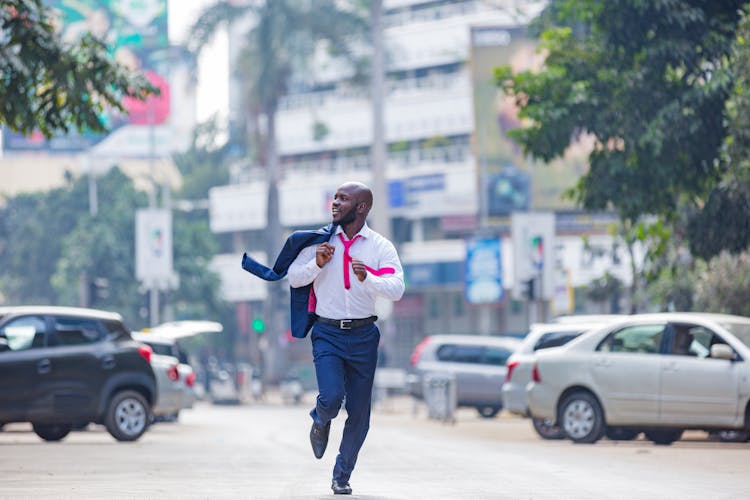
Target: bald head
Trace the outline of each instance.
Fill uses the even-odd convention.
[[[332,210],[333,222],[345,226],[351,226],[359,230],[364,223],[373,203],[373,197],[371,189],[365,184],[358,182],[346,182],[337,189],[332,205]]]

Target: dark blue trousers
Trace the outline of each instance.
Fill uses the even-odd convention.
[[[368,432],[371,407],[371,398],[380,334],[378,328],[373,324],[349,330],[342,330],[333,326],[316,323],[311,334],[313,355],[319,391],[315,407],[310,413],[315,422],[323,425],[336,417],[345,398],[347,415],[341,443],[333,473],[333,479],[342,482],[348,481],[355,466],[358,454]]]

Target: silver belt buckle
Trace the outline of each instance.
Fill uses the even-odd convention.
[[[342,319],[341,321],[340,319],[340,324],[339,328],[343,330],[349,330],[352,328],[351,325],[352,320],[348,319]]]

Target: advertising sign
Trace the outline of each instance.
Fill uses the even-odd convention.
[[[160,95],[150,97],[145,101],[124,97],[123,104],[128,113],[105,110],[101,115],[101,120],[109,130],[110,134],[96,134],[92,132],[73,132],[47,139],[38,131],[26,136],[5,130],[3,145],[4,150],[34,150],[58,152],[72,152],[95,148],[92,152],[103,155],[110,153],[120,156],[144,157],[151,153],[153,148],[164,148],[168,146],[168,121],[170,113],[170,89],[168,81],[168,55],[167,0],[45,0],[45,5],[51,9],[58,25],[63,42],[75,42],[88,32],[106,43],[114,60],[123,65],[142,72],[149,82],[160,90]],[[107,146],[106,142],[111,142],[118,147]]]
[[[500,301],[504,299],[504,290],[502,276],[502,266],[501,243],[499,239],[478,239],[467,242],[466,268],[465,279],[465,294],[467,302],[474,304],[489,303]]]
[[[136,278],[148,287],[156,286],[162,289],[170,288],[175,278],[173,271],[172,220],[171,211],[162,209],[141,209],[136,212]]]

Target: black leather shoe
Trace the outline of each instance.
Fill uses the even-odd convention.
[[[352,494],[352,488],[348,482],[340,482],[333,479],[331,488],[334,494],[339,494],[348,495]]]
[[[324,425],[320,425],[314,422],[313,422],[310,433],[310,440],[315,457],[319,459],[323,456],[326,449],[329,437],[330,425],[331,425],[330,421]]]

